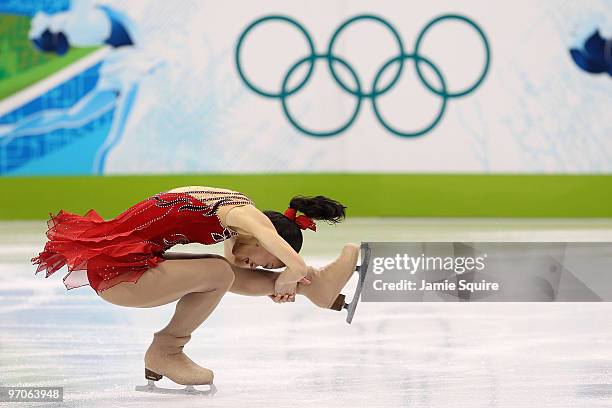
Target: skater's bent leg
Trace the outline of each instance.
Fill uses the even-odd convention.
[[[232,264],[223,256],[212,254],[201,254],[179,253],[166,253],[162,256],[167,259],[202,259],[211,258],[223,260],[231,266],[235,277],[233,284],[229,291],[238,294],[248,296],[268,296],[274,294],[274,284],[279,274],[275,272],[263,269],[244,268]]]
[[[222,274],[222,278],[216,281],[216,288],[205,292],[196,292],[190,293],[182,297],[177,303],[174,314],[170,322],[160,332],[167,333],[179,337],[189,335],[204,322],[216,307],[221,299],[231,286],[233,282],[233,276],[231,269],[227,268],[226,272]]]
[[[192,292],[209,292],[225,285],[232,272],[227,263],[215,258],[205,259],[187,259],[167,260],[152,268],[141,275],[137,282],[124,282],[116,285],[99,293],[100,297],[107,301],[116,305],[130,307],[153,307],[173,302]]]
[[[136,283],[124,282],[100,293],[101,297],[112,303],[124,306],[139,307],[152,307],[168,303],[180,299],[176,306],[174,315],[168,325],[159,331],[178,337],[188,336],[205,321],[231,286],[234,280],[234,274],[228,263],[223,260],[208,258],[209,259],[167,260],[144,273]]]

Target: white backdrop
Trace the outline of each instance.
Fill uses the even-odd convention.
[[[607,0],[571,1],[516,1],[512,2],[468,1],[405,2],[395,1],[228,1],[118,2],[106,2],[130,15],[139,29],[141,49],[165,61],[161,68],[140,78],[139,93],[120,142],[108,156],[106,173],[320,171],[377,172],[443,172],[612,173],[612,79],[608,74],[591,75],[576,67],[569,54],[570,47],[578,45],[598,26],[603,35],[612,36],[610,15],[612,6]],[[239,35],[251,22],[264,15],[283,14],[298,20],[310,32],[318,53],[324,53],[333,31],[346,19],[361,13],[377,14],[397,27],[407,52],[412,52],[418,33],[430,20],[442,14],[455,13],[469,17],[483,29],[491,48],[491,65],[483,84],[466,97],[449,99],[444,117],[431,131],[417,138],[401,138],[384,129],[374,115],[370,101],[364,98],[358,118],[349,129],[333,137],[317,138],[300,133],[288,122],[278,100],[264,98],[248,89],[238,74],[233,56]],[[275,21],[255,28],[244,44],[243,62],[247,76],[260,86],[277,91],[289,67],[309,52],[303,36],[293,27]],[[447,20],[429,30],[419,53],[434,62],[444,76],[450,92],[473,84],[484,64],[484,49],[476,32],[466,25]],[[307,85],[288,99],[290,109],[304,126],[317,130],[337,127],[348,119],[356,98],[336,85],[324,61],[319,60]],[[422,86],[409,59],[397,84],[379,100],[383,116],[396,127],[410,131],[425,126],[433,120],[442,100]],[[361,21],[346,29],[338,40],[337,53],[355,68],[365,91],[370,89],[375,74],[382,64],[397,53],[392,35],[380,25]],[[129,74],[134,58],[127,58],[123,71]],[[294,74],[294,83],[304,77],[304,69]],[[425,72],[434,87],[439,85],[430,72]],[[346,71],[338,70],[351,86]]]

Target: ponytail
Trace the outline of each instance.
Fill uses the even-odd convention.
[[[335,224],[341,222],[345,217],[345,206],[334,200],[324,196],[307,197],[305,196],[295,196],[290,200],[289,207],[304,214],[311,219],[325,221],[331,224]],[[296,252],[299,252],[303,243],[303,238],[302,231],[295,221],[290,219],[282,213],[275,211],[267,210],[262,212],[270,219],[278,233]]]
[[[339,202],[324,196],[319,195],[314,197],[298,196],[293,197],[290,202],[289,207],[303,213],[310,218],[317,220],[323,220],[333,224],[341,222],[345,217],[345,211],[346,207],[339,203]]]

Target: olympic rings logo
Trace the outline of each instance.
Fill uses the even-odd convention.
[[[240,35],[235,50],[235,62],[240,78],[250,90],[264,97],[280,100],[283,111],[289,122],[298,130],[310,136],[325,137],[338,135],[352,126],[358,116],[363,100],[367,98],[371,101],[374,113],[380,124],[390,132],[401,137],[417,137],[429,132],[440,122],[445,112],[448,100],[468,95],[481,85],[487,75],[490,64],[490,49],[488,40],[482,29],[473,21],[465,16],[454,14],[447,14],[439,16],[430,21],[418,34],[414,49],[411,53],[407,53],[398,31],[386,20],[376,15],[362,14],[353,17],[345,21],[335,30],[328,44],[326,53],[317,53],[313,39],[303,25],[289,17],[281,15],[271,15],[260,18],[251,23]],[[252,30],[261,25],[272,21],[284,22],[297,29],[305,38],[310,54],[298,60],[289,68],[282,81],[281,89],[277,91],[266,90],[256,85],[246,76],[241,60],[241,54],[244,41]],[[473,84],[457,91],[450,91],[440,69],[429,59],[419,53],[425,35],[435,25],[446,20],[455,20],[466,24],[476,31],[483,43],[485,52],[485,63],[478,78]],[[310,130],[301,125],[288,108],[287,99],[302,89],[309,81],[318,60],[325,60],[332,76],[340,88],[355,97],[355,107],[348,121],[335,129],[320,131]],[[430,124],[419,130],[411,132],[401,130],[388,123],[381,114],[378,103],[378,98],[388,92],[399,80],[407,60],[412,60],[419,79],[428,90],[443,99],[436,117]],[[365,20],[375,22],[388,29],[395,39],[398,51],[397,55],[382,64],[376,74],[369,91],[363,89],[362,82],[354,68],[344,59],[334,53],[334,47],[341,33],[354,23]],[[304,64],[309,64],[305,77],[294,86],[289,86],[292,76]],[[354,87],[346,84],[337,73],[337,63],[347,70],[354,83]],[[380,84],[384,74],[393,64],[399,67],[386,87]],[[423,64],[432,70],[439,83],[438,87],[430,84],[423,74]]]

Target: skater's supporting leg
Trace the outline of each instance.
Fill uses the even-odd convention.
[[[183,347],[191,339],[191,334],[207,318],[217,305],[222,297],[232,285],[234,278],[233,271],[226,261],[214,258],[199,259],[168,260],[144,273],[136,283],[126,282],[121,283],[100,293],[101,298],[118,305],[136,307],[151,307],[172,302],[179,298],[173,317],[166,327],[154,334],[154,338],[145,355],[145,377],[150,380],[159,380],[164,375],[176,383],[185,385],[212,384],[214,372],[196,364],[183,353]]]
[[[123,282],[116,285],[99,293],[100,297],[111,303],[121,306],[134,307],[153,307],[173,302],[190,293],[212,293],[209,298],[218,298],[216,304],[220,298],[219,294],[226,291],[233,281],[233,273],[227,262],[214,258],[188,259],[167,260],[157,266],[146,271],[137,282]]]
[[[189,335],[206,320],[217,305],[222,297],[226,292],[231,284],[231,280],[226,279],[224,282],[219,282],[219,287],[206,292],[194,292],[184,295],[177,303],[174,314],[167,326],[160,330],[160,333],[167,333],[178,337]]]

